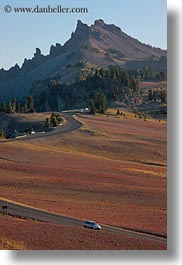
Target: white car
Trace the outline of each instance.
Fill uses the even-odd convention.
[[[85,221],[84,222],[84,227],[87,228],[99,230],[101,229],[101,226],[95,222],[93,221],[87,220]]]

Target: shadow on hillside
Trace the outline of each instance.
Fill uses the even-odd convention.
[[[95,252],[83,251],[84,252],[76,251],[62,251],[58,252],[48,251],[50,252],[42,251],[31,252],[29,251],[18,251],[10,253],[10,259],[18,263],[21,262],[32,261],[52,262],[56,261],[57,262],[71,260],[72,262],[86,260],[105,261],[105,262],[117,260],[120,261],[131,261],[136,262],[137,260],[153,261],[164,261],[168,262],[176,260],[179,255],[177,244],[179,236],[177,231],[178,225],[178,207],[177,196],[178,178],[177,180],[178,172],[178,162],[174,154],[177,153],[179,148],[177,143],[178,135],[178,109],[177,100],[179,92],[175,82],[178,80],[177,65],[179,60],[177,56],[179,49],[179,14],[175,12],[169,11],[168,16],[168,59],[170,63],[168,65],[168,106],[168,137],[169,141],[168,144],[168,251],[134,251],[130,252],[124,251],[118,251],[114,252],[110,251],[104,252],[99,251]]]

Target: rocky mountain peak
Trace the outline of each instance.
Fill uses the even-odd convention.
[[[79,20],[77,22],[77,26],[75,32],[74,31],[71,35],[71,38],[65,43],[64,47],[66,47],[68,49],[78,49],[84,45],[86,43],[90,36],[90,27],[86,24],[81,22],[83,21]]]
[[[62,46],[58,43],[51,45],[49,55],[43,55],[40,49],[36,48],[34,55],[31,59],[25,59],[21,68],[17,65],[7,70],[0,69],[0,99],[4,98],[9,99],[11,94],[11,97],[24,96],[29,90],[34,81],[50,77],[61,71],[59,70],[65,68],[66,82],[72,80],[74,73],[68,72],[67,65],[76,63],[82,61],[87,61],[90,65],[105,67],[116,64],[122,65],[123,68],[139,68],[150,64],[154,65],[160,69],[166,69],[166,61],[167,51],[147,45],[126,34],[117,26],[113,24],[107,24],[102,19],[98,19],[90,26],[89,26],[78,19],[76,29],[71,35],[69,40]],[[160,61],[161,56],[165,59]],[[155,58],[155,60],[150,60],[150,58]]]
[[[63,45],[62,47],[60,43],[56,43],[55,47],[54,45],[51,45],[50,49],[50,53],[48,53],[52,56],[56,56],[62,53],[63,51]]]
[[[41,51],[39,48],[36,48],[36,52],[34,54],[34,58],[40,58],[42,56]]]
[[[81,21],[82,20],[78,20],[77,23],[77,27],[75,32],[77,32],[81,30],[88,31],[89,30],[89,26]]]
[[[105,26],[106,25],[104,21],[105,20],[99,19],[97,20],[95,20],[94,25],[94,26],[101,27]]]

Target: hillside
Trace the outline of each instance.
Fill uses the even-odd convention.
[[[142,43],[126,34],[118,27],[112,24],[112,25],[105,24],[105,23],[102,19],[94,21],[96,22],[90,28],[87,24],[83,24],[80,20],[78,20],[77,27],[75,33],[72,33],[71,39],[65,43],[65,47],[70,50],[83,48],[83,47],[87,48],[96,49],[101,52],[101,51],[108,52],[108,57],[110,54],[114,54],[114,51],[116,52],[115,54],[118,55],[118,59],[127,57],[133,59],[144,59],[153,56],[159,57],[166,54],[166,52],[160,49],[157,49],[150,46]]]
[[[40,49],[36,47],[36,51],[32,59],[25,59],[21,68],[17,64],[8,70],[0,69],[0,96],[1,100],[9,100],[15,97],[19,99],[23,98],[29,91],[34,81],[41,80],[60,74],[63,82],[74,82],[77,75],[74,71],[74,69],[69,69],[69,73],[67,70],[67,65],[81,61],[86,61],[90,64],[97,67],[98,66],[106,68],[110,65],[120,65],[125,68],[140,68],[144,66],[152,66],[159,70],[166,70],[166,60],[161,60],[167,56],[166,51],[142,43],[126,34],[118,27],[114,25],[108,25],[101,19],[96,21],[92,26],[82,23],[79,19],[75,32],[71,34],[71,38],[62,46],[58,43],[50,47],[50,53],[46,56],[42,54]]]

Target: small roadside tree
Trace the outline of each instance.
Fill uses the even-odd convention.
[[[58,125],[58,121],[56,117],[57,116],[53,116],[51,119],[51,122],[53,127],[57,127]]]

